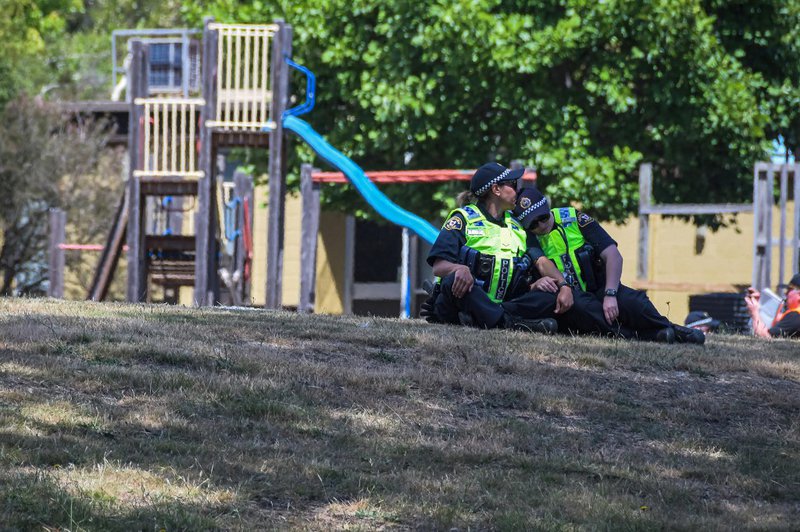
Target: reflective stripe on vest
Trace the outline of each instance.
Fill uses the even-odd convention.
[[[461,208],[454,209],[448,216],[447,220],[456,213],[460,213],[466,221],[465,232],[467,246],[483,254],[495,257],[491,283],[486,291],[492,301],[497,302],[502,302],[508,289],[514,270],[513,259],[522,256],[526,250],[526,232],[512,216],[510,210],[504,213],[505,228],[500,226],[488,220],[476,205],[468,205]]]
[[[551,210],[555,221],[553,230],[546,235],[538,236],[539,243],[545,255],[554,262],[569,283],[586,291],[586,285],[581,273],[581,267],[574,252],[585,245],[585,241],[577,221],[577,210],[569,206],[569,208],[555,208]]]

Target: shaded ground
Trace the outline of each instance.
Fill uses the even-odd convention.
[[[800,509],[800,343],[715,336],[703,348],[463,329],[414,321],[300,315],[280,312],[208,310],[30,300],[0,300],[0,523],[11,529],[67,528],[73,530],[306,528],[310,529],[480,529],[587,528],[797,529]]]

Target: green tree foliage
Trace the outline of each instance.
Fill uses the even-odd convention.
[[[196,26],[209,13],[222,21],[261,22],[282,16],[294,26],[294,57],[318,73],[318,106],[308,119],[338,147],[367,169],[474,167],[488,160],[520,158],[538,169],[541,182],[556,203],[578,200],[599,218],[621,220],[635,210],[638,199],[637,171],[642,160],[655,163],[657,200],[671,202],[742,201],[749,198],[753,163],[768,156],[769,140],[782,133],[793,148],[797,146],[799,77],[798,2],[774,0],[651,0],[647,2],[566,0],[456,0],[423,2],[367,0],[299,0],[291,2],[248,2],[195,0],[184,3],[184,15]],[[452,190],[405,186],[391,191],[405,206],[430,214]],[[330,194],[328,198],[349,199],[349,194]]]
[[[750,196],[752,162],[766,158],[770,140],[782,134],[791,150],[800,147],[800,64],[795,59],[800,51],[800,3],[795,0],[649,0],[645,2],[568,0],[432,0],[423,2],[368,0],[167,0],[0,0],[4,16],[0,21],[0,106],[19,91],[63,98],[103,97],[110,89],[109,34],[115,28],[199,26],[207,14],[225,22],[262,23],[281,16],[294,26],[294,56],[318,74],[318,106],[308,118],[329,140],[366,169],[473,168],[488,160],[521,159],[539,171],[540,181],[555,203],[579,202],[601,219],[621,220],[634,211],[638,200],[637,169],[642,160],[655,163],[656,200],[668,202],[743,201]],[[441,186],[398,186],[385,189],[398,203],[433,220],[441,218],[461,184]],[[329,204],[371,213],[351,189],[331,186],[324,193]],[[315,157],[302,143],[293,140],[291,168]],[[302,79],[293,73],[293,91],[302,99]]]

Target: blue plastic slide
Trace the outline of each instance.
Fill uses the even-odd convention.
[[[344,174],[369,204],[384,218],[393,223],[407,228],[432,245],[438,235],[439,230],[422,218],[398,206],[379,190],[359,166],[327,142],[306,121],[290,115],[283,118],[283,127],[295,133],[308,143],[317,154]]]

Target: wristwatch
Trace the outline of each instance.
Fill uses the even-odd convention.
[[[556,283],[559,289],[562,287],[568,287],[569,285],[570,284],[563,280]]]
[[[616,297],[617,295],[617,289],[606,289],[605,292],[605,296],[610,297]]]

